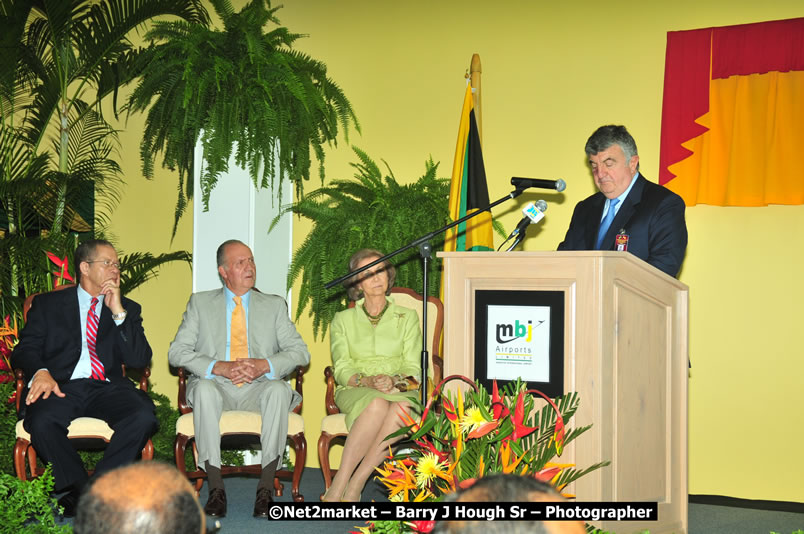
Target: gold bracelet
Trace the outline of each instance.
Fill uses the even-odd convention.
[[[355,387],[361,387],[362,381],[362,380],[364,377],[363,373],[358,373],[356,376]]]

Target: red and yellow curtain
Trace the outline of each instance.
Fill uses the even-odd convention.
[[[804,18],[668,33],[667,41],[660,158],[660,183],[682,196],[689,207],[698,203],[721,206],[764,206],[770,204],[804,204],[804,171],[799,160],[804,152]]]

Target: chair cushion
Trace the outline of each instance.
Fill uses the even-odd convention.
[[[85,437],[98,437],[109,441],[113,435],[113,431],[104,420],[88,417],[80,417],[73,420],[68,428],[68,438]],[[15,429],[17,438],[20,438],[30,442],[30,434],[23,428],[23,419],[17,422]]]
[[[224,411],[220,420],[220,430],[221,434],[251,434],[260,435],[261,431],[261,417],[259,413],[246,411]],[[190,437],[194,437],[194,426],[192,412],[179,417],[176,424],[176,433]],[[304,432],[304,422],[302,417],[292,411],[289,415],[288,434],[290,436]]]
[[[340,414],[328,415],[323,418],[321,424],[321,431],[332,435],[347,434],[348,432],[345,420],[346,419],[346,415],[342,413],[338,413]]]

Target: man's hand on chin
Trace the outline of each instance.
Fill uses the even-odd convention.
[[[112,278],[105,281],[102,286],[100,293],[106,296],[105,305],[110,309],[113,314],[119,314],[124,311],[122,304],[121,290],[119,286],[119,279]]]
[[[32,383],[25,401],[26,405],[30,405],[37,401],[40,397],[47,399],[52,394],[62,398],[66,396],[60,389],[58,384],[53,378],[47,369],[42,369],[35,373]]]

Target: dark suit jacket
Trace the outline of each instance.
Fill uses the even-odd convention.
[[[20,334],[20,340],[12,355],[12,367],[24,370],[28,382],[40,368],[47,368],[55,380],[61,384],[68,381],[80,357],[82,344],[82,335],[77,292],[77,286],[59,291],[44,293],[34,298],[25,326]],[[142,328],[141,308],[137,303],[122,297],[122,304],[127,312],[127,317],[119,327],[115,323],[107,306],[102,306],[99,322],[97,341],[97,353],[103,364],[107,378],[112,382],[132,382],[123,376],[121,364],[138,369],[149,365],[152,353]]]
[[[671,276],[677,276],[683,261],[687,244],[687,232],[685,220],[685,205],[681,197],[667,189],[645,179],[640,173],[633,187],[623,202],[603,240],[600,250],[615,250],[615,237],[622,229],[629,236],[628,251]],[[557,250],[594,250],[606,198],[602,193],[598,192],[577,204],[564,240]]]

